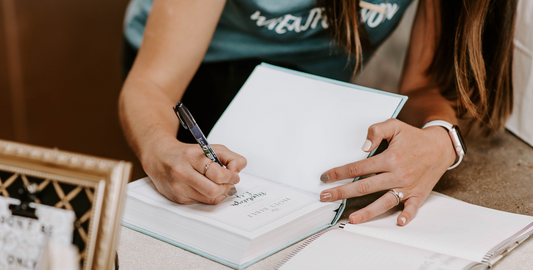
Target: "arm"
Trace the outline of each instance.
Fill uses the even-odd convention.
[[[435,41],[440,27],[439,18],[434,17],[439,15],[435,10],[439,3],[435,1],[425,1],[425,4],[420,3],[411,32],[410,43],[407,53],[399,89],[400,94],[409,95],[409,99],[401,113],[399,118],[407,123],[417,127],[421,127],[426,123],[432,120],[444,120],[456,124],[457,120],[453,104],[442,96],[439,88],[428,88],[430,78],[426,71],[432,62],[436,46]]]
[[[389,148],[377,156],[326,171],[320,180],[328,182],[372,174],[376,175],[340,187],[324,190],[321,194],[321,201],[333,201],[341,199],[360,196],[380,191],[393,189],[404,194],[404,209],[397,219],[398,225],[403,226],[410,222],[437,182],[449,166],[454,163],[455,153],[449,136],[443,127],[431,127],[422,130],[418,128],[430,120],[443,120],[453,123],[457,122],[453,105],[442,96],[439,89],[428,87],[430,79],[426,71],[432,61],[435,48],[435,38],[438,33],[438,19],[434,9],[438,6],[432,1],[421,1],[416,15],[400,88],[400,93],[408,95],[409,99],[400,115],[403,122],[393,119],[371,126],[368,131],[367,140],[363,146],[364,151],[369,152],[377,148],[382,139],[388,139]],[[349,218],[351,223],[364,222],[394,207],[397,203],[396,197],[390,193],[387,193],[368,206],[351,214]]]
[[[145,171],[151,178],[159,191],[168,198],[179,203],[192,203],[197,202],[218,203],[235,190],[233,185],[239,181],[238,173],[246,164],[245,159],[221,146],[214,146],[215,150],[228,169],[212,164],[204,177],[203,173],[204,167],[209,161],[198,145],[185,144],[176,140],[178,121],[171,108],[182,98],[186,88],[200,64],[206,52],[226,1],[198,0],[155,0],[146,27],[142,45],[132,69],[125,82],[119,98],[119,115],[127,140],[139,158]]]

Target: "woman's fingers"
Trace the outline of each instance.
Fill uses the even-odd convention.
[[[387,192],[382,196],[378,199],[369,205],[364,208],[357,211],[349,215],[349,219],[350,223],[355,224],[365,222],[374,217],[386,212],[394,207],[399,203],[395,195],[389,192]]]
[[[207,158],[201,162],[205,162],[206,163],[202,166],[203,163],[198,163],[195,166],[196,171],[197,171],[206,178],[212,182],[218,184],[235,184],[239,178],[237,173],[220,166],[218,163],[212,161]],[[198,167],[199,164],[201,168],[199,172]]]
[[[412,221],[423,202],[425,200],[419,197],[411,197],[405,201],[404,204],[404,208],[401,214],[398,216],[397,220],[397,224],[401,226],[405,226],[406,225],[411,221]]]
[[[361,223],[365,222],[381,214],[382,214],[396,206],[398,204],[398,200],[394,194],[387,192],[377,200],[371,204],[366,207],[355,212],[349,215],[349,219],[350,223],[354,224]],[[414,196],[416,197],[411,197],[404,201],[404,209],[397,218],[397,223],[399,226],[403,226],[407,225],[410,221],[412,221],[424,200],[423,198]]]
[[[401,128],[402,122],[396,119],[388,119],[386,121],[372,125],[368,129],[367,134],[367,138],[362,148],[363,151],[368,152],[372,151],[377,148],[383,139],[390,141],[392,139],[398,134]]]
[[[192,144],[186,145],[172,149],[165,149],[164,155],[156,156],[163,161],[158,164],[164,164],[158,169],[151,170],[149,175],[153,179],[157,189],[166,197],[173,201],[182,204],[190,204],[200,202],[210,204],[217,204],[229,196],[233,196],[236,192],[235,184],[239,182],[240,178],[236,171],[225,168],[207,158],[199,146]],[[218,150],[227,162],[228,157],[233,159],[235,164],[234,167],[240,170],[245,166],[246,162],[244,158],[230,151],[224,147],[219,147]]]
[[[195,158],[191,158],[191,164],[194,170],[216,184],[236,184],[241,180],[237,173],[246,166],[246,159],[239,155],[230,151],[225,147],[221,145],[218,145],[213,147],[218,150],[217,153],[222,163],[225,164],[226,168],[220,166],[217,162],[213,162],[200,151],[196,152]]]
[[[236,184],[240,182],[240,178],[238,174],[241,170],[245,168],[247,164],[247,159],[242,156],[229,150],[225,146],[221,145],[213,145],[214,149],[215,148],[222,163],[225,164],[227,170],[235,173],[230,183]]]
[[[379,154],[377,156],[365,159],[328,170],[321,177],[321,181],[324,183],[329,183],[341,180],[353,178],[371,174],[376,173],[383,172],[388,170],[386,161],[385,163]]]
[[[201,148],[196,144],[188,144],[177,141],[172,137],[163,143],[159,142],[153,147],[149,149],[144,156],[143,165],[147,174],[153,181],[158,191],[170,200],[182,204],[189,204],[201,202],[208,204],[218,204],[227,197],[235,195],[237,190],[234,184],[239,182],[238,172],[246,166],[246,159],[222,146],[214,146],[216,152],[227,167],[225,168],[207,158]]]
[[[242,156],[234,152],[233,152],[226,147],[222,145],[213,145],[213,147],[218,156],[223,164],[225,165],[228,170],[233,171],[238,173],[239,172],[246,167],[247,163],[247,159]]]
[[[384,160],[381,155],[377,155],[377,156],[331,169],[322,174],[321,181],[325,183],[362,176],[374,173],[378,173],[388,171],[389,163]],[[367,133],[367,138],[362,147],[362,150],[366,152],[370,152],[376,149],[383,139],[390,141],[398,134],[401,121],[394,119],[389,119],[387,121],[370,126]]]
[[[228,184],[220,185],[212,184],[217,186],[215,189],[207,190],[203,187],[197,189],[192,186],[184,186],[178,185],[171,187],[175,194],[179,194],[175,197],[175,201],[181,204],[192,204],[200,202],[208,204],[217,204],[219,203],[229,196],[232,196],[236,194],[236,189],[234,185]],[[209,195],[201,193],[204,192]],[[176,191],[179,190],[179,192]]]
[[[398,225],[404,226],[413,220],[417,211],[442,175],[453,161],[455,154],[446,130],[435,128],[419,129],[397,120],[392,119],[371,126],[368,130],[367,139],[363,146],[363,151],[373,151],[383,139],[389,140],[389,147],[382,153],[374,157],[332,169],[326,172],[327,176],[321,179],[327,178],[328,182],[375,173],[377,175],[338,187],[328,189],[323,191],[320,197],[321,201],[332,201],[365,195],[379,191],[387,191],[393,189],[398,192],[402,192],[404,196],[401,200],[405,206],[402,212],[397,219]],[[350,222],[355,223],[364,222],[391,209],[398,201],[393,193],[387,192],[376,201],[364,208],[350,215]]]
[[[382,173],[368,178],[363,179],[350,183],[337,187],[329,189],[322,191],[320,195],[320,199],[322,202],[335,201],[348,198],[357,197],[377,192],[386,189],[392,185],[394,185],[393,179],[390,178],[390,174],[386,173]]]
[[[203,175],[195,171],[190,170],[193,171],[186,175],[188,181],[172,181],[171,185],[174,192],[183,196],[190,198],[197,197],[192,194],[184,187],[188,186],[198,192],[207,198],[212,199],[217,197],[225,192],[226,188],[225,186],[229,184],[229,180],[226,184],[218,184],[207,178]],[[209,168],[208,170],[214,170],[214,168]],[[216,166],[212,164],[211,166]]]

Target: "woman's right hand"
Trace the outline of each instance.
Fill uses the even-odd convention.
[[[188,85],[202,61],[208,48],[225,5],[225,1],[193,0],[159,0],[153,2],[137,57],[122,89],[119,99],[119,113],[122,126],[127,140],[141,162],[145,171],[152,180],[159,192],[176,203],[189,204],[200,202],[211,204],[218,203],[231,194],[235,184],[239,179],[238,174],[246,165],[246,160],[241,156],[232,152],[223,146],[212,146],[227,170],[215,163],[209,165],[206,175],[203,174],[204,168],[210,161],[205,155],[198,144],[185,144],[177,141],[175,136],[179,125],[178,120],[172,109],[177,101],[181,100]]]
[[[158,141],[152,150],[144,153],[141,161],[146,172],[152,180],[159,192],[172,201],[182,204],[191,204],[200,202],[208,204],[217,204],[229,196],[233,196],[236,192],[235,186],[240,180],[238,173],[246,166],[247,162],[245,158],[231,151],[222,145],[211,145],[219,158],[226,168],[221,167],[218,163],[212,161],[204,155],[204,152],[198,144],[186,144],[178,141],[174,138],[170,138],[165,142]]]

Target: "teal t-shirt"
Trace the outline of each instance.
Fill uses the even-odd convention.
[[[212,62],[255,58],[276,63],[289,63],[307,72],[323,76],[346,81],[350,79],[354,66],[353,59],[349,61],[346,53],[336,45],[328,31],[328,26],[324,8],[316,5],[316,0],[227,0],[226,4],[203,62]],[[375,50],[393,32],[412,0],[366,0],[386,9],[386,13],[379,13],[372,10],[362,9],[361,16],[366,28],[370,42]],[[146,21],[151,8],[152,0],[132,0],[129,5],[125,20],[125,36],[129,43],[138,49],[141,44]],[[369,59],[370,53],[364,52],[363,57],[364,62]]]

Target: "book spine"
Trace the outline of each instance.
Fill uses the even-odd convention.
[[[307,239],[299,246],[275,266],[274,269],[277,270],[280,268],[291,259],[291,258],[295,256],[306,247],[321,236],[330,231],[335,229],[337,229],[332,227],[324,230],[312,236]]]
[[[510,237],[506,239],[494,247],[486,253],[482,261],[482,263],[489,265],[489,269],[494,262],[495,262],[505,255],[533,234],[533,222],[522,229]]]

